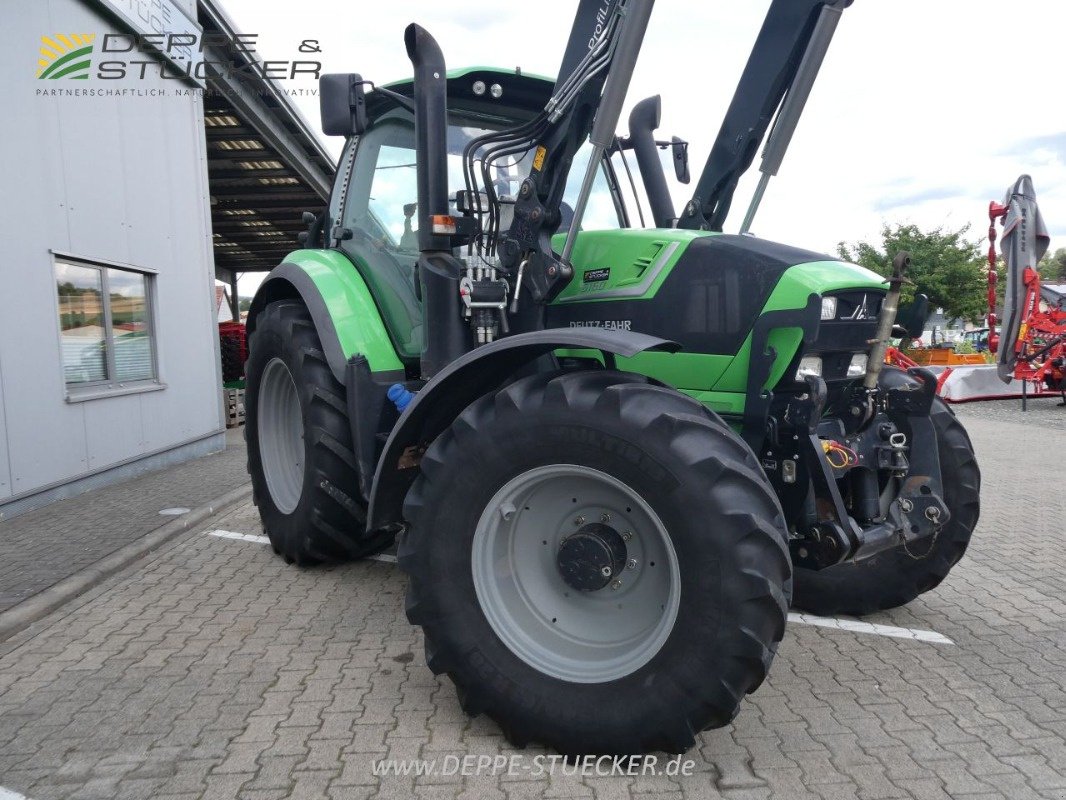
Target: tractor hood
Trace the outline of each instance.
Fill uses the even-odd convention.
[[[884,279],[876,273],[822,254],[753,237],[684,230],[625,230],[581,232],[574,253],[575,276],[548,309],[549,326],[626,327],[681,342],[685,353],[736,354],[772,294],[778,307],[804,308],[810,295],[852,289],[884,293]]]

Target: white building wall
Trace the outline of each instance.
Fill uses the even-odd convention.
[[[0,517],[5,500],[20,499],[150,455],[199,442],[219,448],[223,427],[202,103],[198,97],[37,97],[36,89],[173,88],[183,84],[158,78],[118,80],[38,80],[35,76],[40,37],[57,33],[96,33],[97,49],[105,32],[123,32],[91,3],[74,0],[37,0],[6,16],[0,57],[2,124],[0,222],[4,244],[0,298]],[[153,320],[161,390],[68,403],[61,366],[56,289],[51,249],[89,260],[113,261],[156,271]],[[186,9],[195,14],[194,0],[182,0]]]

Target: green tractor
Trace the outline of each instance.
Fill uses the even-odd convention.
[[[490,715],[515,745],[538,741],[567,753],[685,752],[699,731],[728,723],[767,675],[792,605],[817,613],[863,614],[897,606],[938,585],[963,554],[978,517],[979,473],[966,432],[935,395],[930,373],[881,368],[883,350],[894,329],[904,256],[892,280],[831,257],[721,230],[735,188],[775,118],[762,170],[774,174],[847,0],[774,0],[691,202],[675,215],[661,153],[671,158],[676,178],[688,182],[686,143],[656,140],[658,98],[634,108],[626,137],[616,135],[620,112],[651,10],[652,0],[581,0],[558,80],[485,67],[448,72],[436,41],[416,24],[405,32],[414,80],[378,87],[356,75],[322,76],[323,130],[347,138],[329,208],[310,223],[306,244],[269,274],[250,310],[247,409],[249,470],[263,524],[276,553],[301,566],[371,555],[393,545],[409,581],[406,615],[423,629],[428,666],[452,678],[465,711]],[[645,195],[655,227],[636,223],[638,194]],[[640,182],[619,180],[636,156]]]

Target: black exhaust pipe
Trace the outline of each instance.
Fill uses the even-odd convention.
[[[673,228],[675,219],[675,213],[664,171],[655,142],[654,131],[659,127],[661,118],[661,98],[657,95],[645,99],[634,106],[629,117],[629,139],[634,151],[654,220],[657,228]]]
[[[429,32],[417,24],[410,24],[405,31],[405,45],[414,69],[414,91],[419,245],[421,252],[451,250],[449,238],[433,234],[431,216],[448,214],[447,157],[447,99],[445,61],[439,45]]]
[[[450,236],[433,233],[432,216],[449,214],[447,156],[447,91],[445,61],[438,43],[426,29],[412,23],[405,31],[405,45],[414,70],[415,141],[416,145],[419,259],[417,276],[420,284],[423,313],[423,342],[421,360],[421,378],[430,378],[473,346],[471,333],[463,321],[459,287],[463,265],[453,256]]]

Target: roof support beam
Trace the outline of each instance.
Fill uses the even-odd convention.
[[[267,143],[277,150],[279,156],[324,200],[328,199],[331,187],[331,178],[308,157],[305,151],[295,139],[277,120],[273,111],[254,94],[249,92],[240,79],[231,74],[221,73],[208,79],[210,87],[222,93],[237,112],[240,118],[258,131],[260,135],[267,138]],[[207,47],[205,58],[216,63],[224,63],[229,59],[214,47]]]

